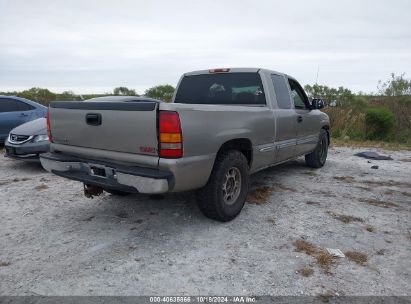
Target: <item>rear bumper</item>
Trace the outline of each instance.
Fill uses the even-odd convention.
[[[135,166],[124,166],[109,162],[99,161],[82,158],[63,155],[55,153],[48,153],[40,155],[40,160],[43,167],[48,171],[60,176],[70,179],[83,182],[83,183],[100,187],[110,189],[133,193],[147,193],[151,194],[168,192],[173,182],[173,176],[171,172]],[[100,173],[96,175],[96,168]]]
[[[23,144],[18,145],[10,143],[6,139],[5,144],[5,157],[8,157],[21,160],[35,162],[39,162],[39,156],[41,153],[45,153],[49,151],[49,147],[50,145],[48,141],[33,143],[28,142]]]

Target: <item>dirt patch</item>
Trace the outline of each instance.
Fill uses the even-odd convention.
[[[390,195],[396,194],[396,193],[409,197],[411,197],[411,193],[408,192],[395,190],[390,189],[386,191],[385,190],[385,194]]]
[[[269,186],[255,186],[250,189],[247,199],[247,202],[253,204],[263,204],[268,203],[268,200],[271,194],[274,190],[274,188]]]
[[[333,218],[342,222],[346,224],[352,222],[363,222],[365,221],[361,218],[349,215],[339,214],[328,211],[328,212]]]
[[[5,267],[11,265],[11,263],[10,262],[6,262],[2,261],[1,263],[0,261],[0,267]]]
[[[402,158],[404,159],[399,159],[399,161],[404,162],[411,162],[411,158]]]
[[[294,188],[282,185],[283,184],[275,184],[274,186],[274,190],[283,191],[281,190],[285,191],[296,192],[298,191]]]
[[[346,257],[351,261],[352,261],[364,267],[368,259],[367,255],[363,253],[356,251],[349,251],[345,252]]]
[[[307,201],[306,204],[309,205],[321,205],[321,203],[314,201]]]
[[[270,217],[271,218],[267,218],[266,221],[267,222],[271,224],[275,224],[275,219]]]
[[[369,187],[359,186],[353,186],[356,188],[367,191],[373,191],[373,188]]]
[[[21,178],[16,178],[9,180],[1,180],[0,182],[0,186],[4,185],[8,185],[13,183],[25,181],[31,180],[32,179],[27,177],[23,177]]]
[[[333,178],[337,180],[342,181],[349,183],[351,183],[355,181],[354,177],[350,176],[334,176]]]
[[[314,256],[319,250],[316,246],[304,240],[300,240],[302,239],[296,241],[292,244],[295,246],[295,251],[300,252],[304,252],[308,255]]]
[[[387,252],[386,251],[385,249],[381,249],[375,252],[377,253],[375,254],[379,255],[383,255]]]
[[[385,208],[398,207],[400,207],[396,204],[391,202],[387,202],[375,199],[359,199],[360,202],[364,202],[371,205]]]
[[[49,188],[48,186],[44,184],[41,184],[37,186],[34,188],[36,191],[41,191],[46,189]]]
[[[310,176],[317,176],[318,174],[314,171],[307,171],[302,173]]]
[[[298,273],[305,277],[309,277],[309,276],[313,275],[314,271],[313,269],[308,267],[303,267],[305,268],[298,269],[297,272]]]
[[[321,190],[316,193],[319,193],[323,195],[323,196],[330,197],[336,197],[336,196],[333,192],[329,191]]]
[[[366,180],[362,180],[364,181],[359,181],[357,182],[368,184],[366,185],[375,186],[391,186],[404,187],[411,188],[411,183],[407,182],[398,181],[390,180],[384,181]]]

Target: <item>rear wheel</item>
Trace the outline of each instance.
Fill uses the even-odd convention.
[[[305,155],[305,159],[307,166],[314,168],[319,168],[323,166],[325,164],[328,152],[328,144],[329,146],[327,131],[323,129],[321,129],[318,143],[314,151],[309,154]]]
[[[235,150],[231,150],[218,155],[213,169],[207,185],[202,189],[198,191],[198,205],[203,214],[212,219],[224,222],[232,220],[239,214],[243,207],[248,193],[249,183],[249,172],[247,158],[240,152]]]

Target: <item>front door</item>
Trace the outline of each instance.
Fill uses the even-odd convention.
[[[290,87],[292,100],[293,100],[295,111],[297,118],[297,135],[296,148],[295,155],[302,155],[307,154],[314,150],[318,142],[319,135],[318,124],[318,119],[316,113],[310,109],[309,101],[304,91],[297,81],[292,79],[288,79]]]

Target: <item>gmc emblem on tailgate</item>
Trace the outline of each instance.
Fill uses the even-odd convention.
[[[154,147],[150,147],[140,146],[140,148],[139,148],[141,153],[148,153],[155,154],[156,152],[156,148]]]

